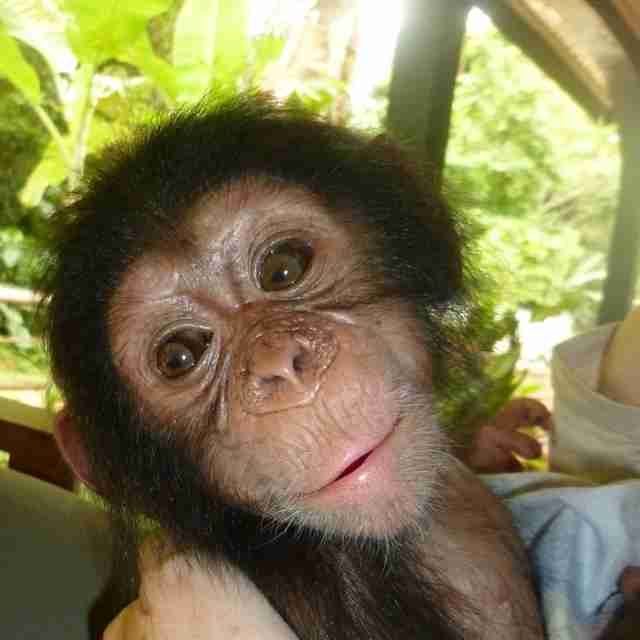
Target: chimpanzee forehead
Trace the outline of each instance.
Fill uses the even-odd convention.
[[[282,219],[312,218],[320,216],[327,219],[328,213],[316,195],[303,188],[259,176],[247,176],[226,184],[221,188],[202,197],[190,208],[185,217],[185,228],[199,239],[205,236],[217,236],[224,232],[228,232],[234,221],[240,219],[252,219],[257,224],[275,217]]]
[[[349,231],[353,220],[350,211],[329,211],[319,197],[304,188],[279,182],[274,182],[267,178],[249,176],[225,185],[216,191],[205,194],[194,205],[179,213],[175,220],[175,224],[167,226],[166,233],[157,235],[150,248],[153,252],[172,258],[180,256],[188,260],[216,260],[226,263],[237,261],[239,254],[249,252],[255,246],[275,235],[297,237],[318,233],[327,236],[333,236],[341,231]]]
[[[276,242],[293,239],[308,243],[324,261],[330,256],[341,256],[338,267],[332,269],[346,275],[362,263],[368,248],[360,238],[363,234],[349,233],[344,219],[349,215],[337,216],[321,205],[316,198],[303,189],[292,187],[272,187],[252,181],[250,187],[247,183],[230,185],[223,190],[205,197],[189,210],[178,228],[169,228],[167,233],[158,237],[145,253],[134,261],[121,281],[111,309],[133,305],[141,313],[150,304],[163,304],[176,297],[186,296],[191,299],[206,299],[207,306],[214,306],[222,312],[228,312],[255,297],[253,278],[256,260]]]

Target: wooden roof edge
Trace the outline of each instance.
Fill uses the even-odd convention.
[[[617,7],[614,2],[603,2],[600,0],[585,0],[601,18],[622,47],[626,53],[631,63],[640,77],[640,38],[636,37],[630,26],[626,21],[621,8]]]
[[[546,75],[550,77],[578,103],[594,119],[613,120],[613,115],[610,105],[595,95],[591,87],[584,82],[558,53],[549,44],[537,29],[529,23],[511,7],[501,1],[489,0],[477,0],[476,5],[489,15],[494,23],[506,37],[514,43],[542,69]]]

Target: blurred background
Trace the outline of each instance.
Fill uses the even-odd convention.
[[[615,94],[608,66],[597,65],[617,52],[629,67],[637,63],[611,33],[610,24],[589,2],[539,0],[472,3],[431,0],[0,0],[0,395],[51,409],[60,401],[50,382],[35,320],[38,301],[37,274],[46,243],[49,217],[71,196],[97,151],[139,122],[205,95],[259,87],[286,101],[302,104],[335,122],[376,130],[390,128],[402,140],[422,149],[456,206],[469,214],[480,267],[500,285],[487,299],[486,311],[494,320],[483,335],[472,337],[486,354],[492,394],[479,390],[492,408],[517,391],[547,394],[547,366],[551,345],[606,318],[602,305],[611,239],[621,201],[621,138],[620,95],[638,96],[636,86]],[[623,252],[633,263],[623,305],[631,304],[636,293],[634,247]],[[426,113],[442,94],[446,108],[423,124],[411,122],[413,115]],[[433,80],[417,107],[415,92],[424,78]],[[640,23],[640,16],[627,14],[629,27]]]

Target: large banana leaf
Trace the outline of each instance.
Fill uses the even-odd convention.
[[[125,59],[127,52],[139,42],[147,37],[146,31],[148,19],[167,10],[172,5],[172,0],[61,0],[61,7],[70,17],[67,33],[68,40],[76,56],[83,62],[97,66],[110,59]]]
[[[249,41],[247,33],[247,11],[246,0],[185,0],[177,19],[174,35],[173,58],[181,88],[180,99],[187,100],[200,98],[211,86],[219,90],[233,90],[246,69],[248,61]]]
[[[40,83],[38,77],[33,68],[24,58],[16,40],[10,36],[0,23],[0,76],[4,76],[18,88],[32,104],[36,105],[40,103],[41,99]]]
[[[63,13],[57,9],[54,3],[46,0],[0,0],[0,23],[4,28],[7,34],[23,41],[40,52],[51,67],[57,72],[69,72],[74,69],[76,62],[66,39],[65,30],[67,25],[67,21]],[[4,53],[5,47],[4,42],[0,50]]]

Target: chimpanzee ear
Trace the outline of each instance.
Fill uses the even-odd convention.
[[[79,431],[78,426],[73,417],[67,410],[63,409],[55,416],[54,427],[54,436],[58,446],[62,453],[65,460],[78,478],[92,489],[96,490],[92,480],[88,458],[84,443]]]

